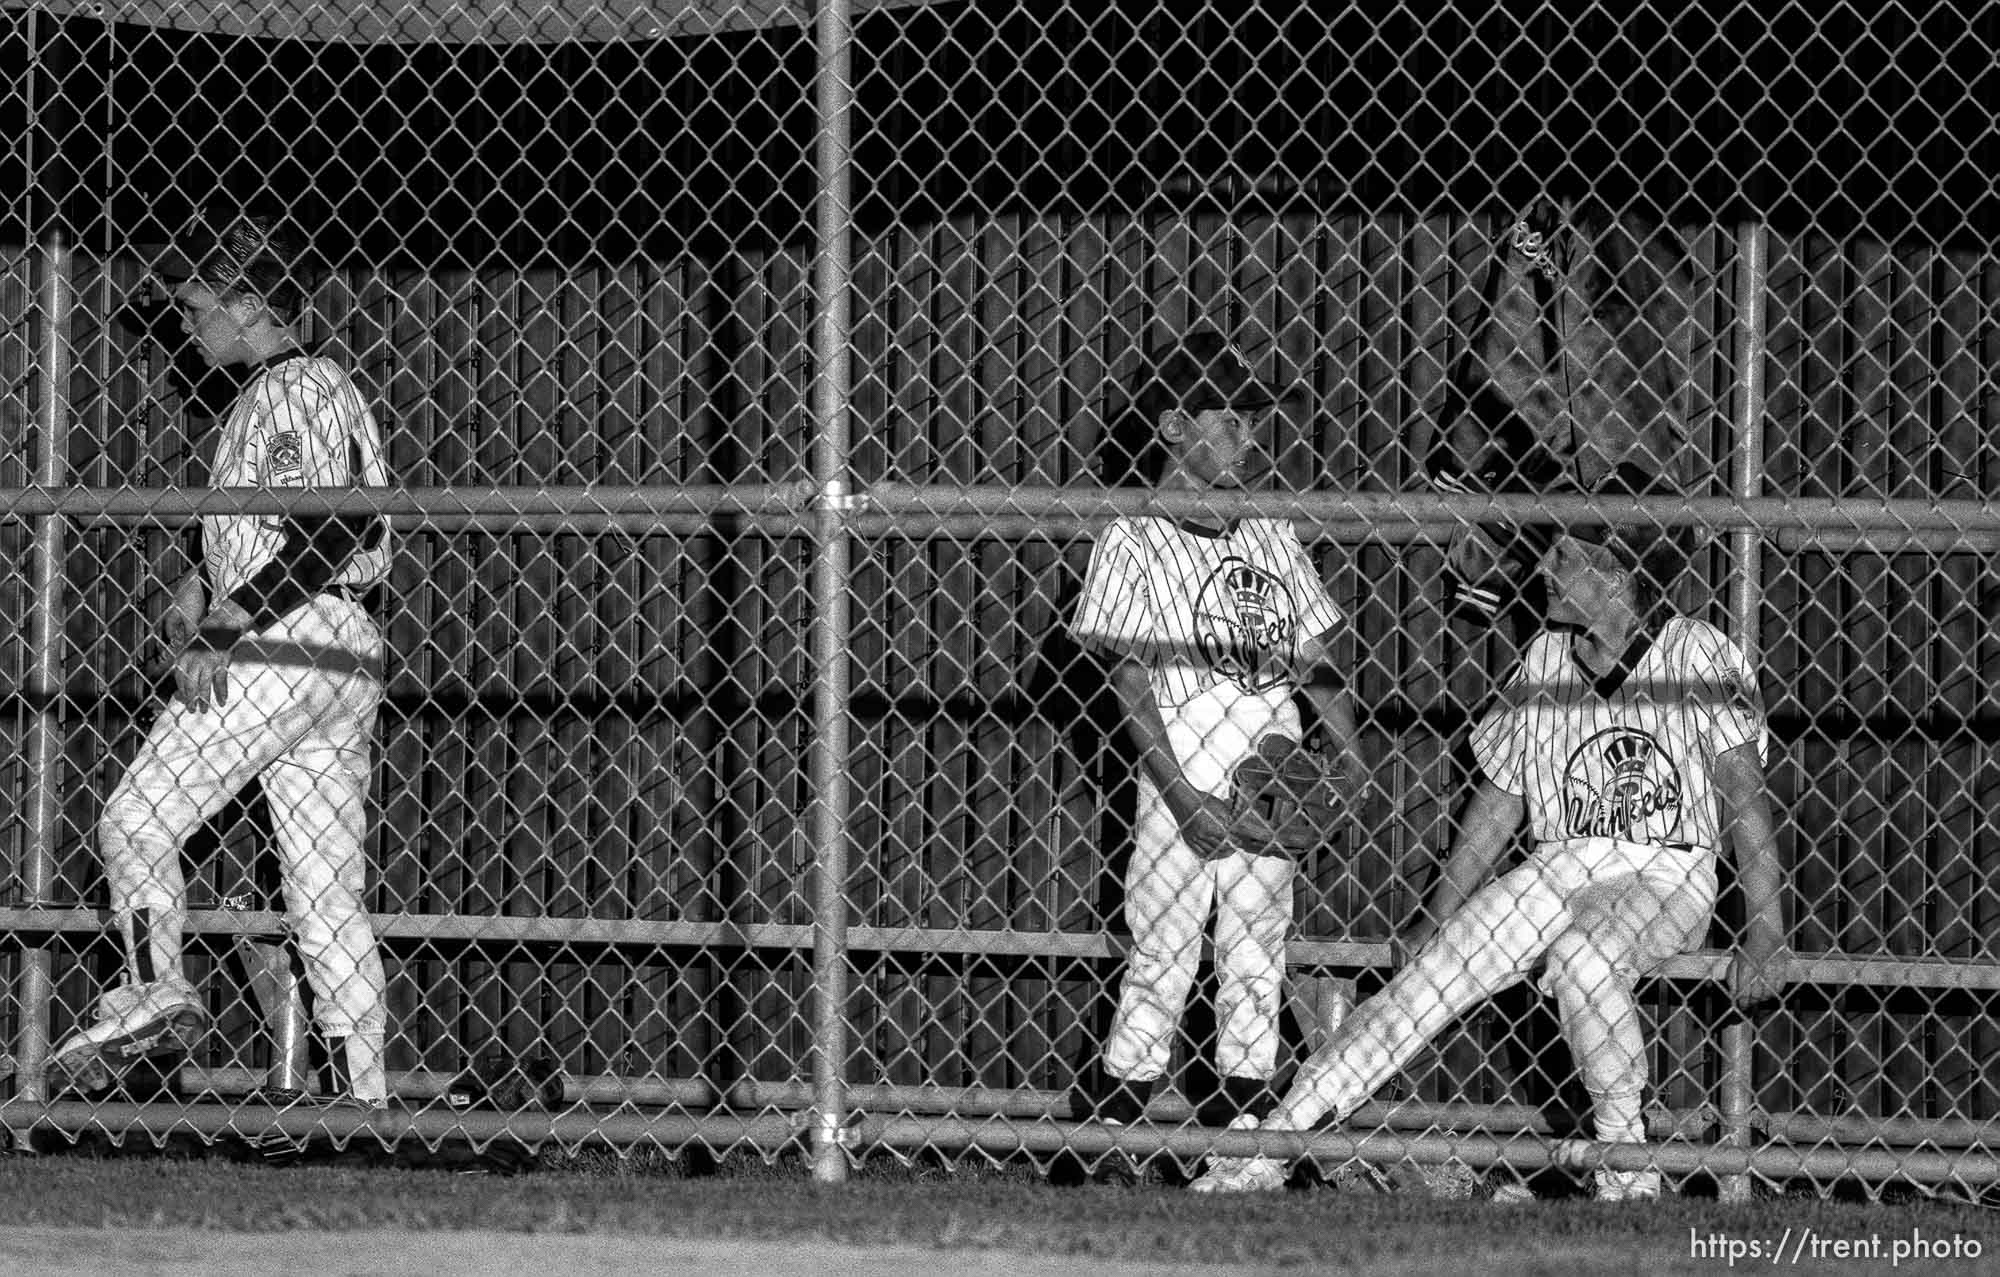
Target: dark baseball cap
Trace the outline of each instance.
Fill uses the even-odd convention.
[[[173,284],[194,278],[224,293],[245,289],[253,290],[293,317],[314,285],[314,270],[295,238],[274,217],[198,208],[194,215],[155,260],[154,273]]]
[[[1205,328],[1185,335],[1179,341],[1155,348],[1147,362],[1149,374],[1137,401],[1150,418],[1171,407],[1189,411],[1226,407],[1249,408],[1270,406],[1298,394],[1299,387],[1281,387],[1258,381],[1244,355],[1219,332]]]

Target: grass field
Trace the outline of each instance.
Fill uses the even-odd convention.
[[[2000,1271],[2000,1215],[1971,1206],[1919,1201],[1875,1203],[1786,1198],[1733,1206],[1687,1197],[1647,1207],[1601,1206],[1580,1198],[1504,1207],[1482,1201],[1441,1201],[1419,1191],[1380,1193],[1325,1188],[1246,1198],[1204,1198],[1171,1188],[1051,1188],[1023,1169],[984,1166],[960,1171],[870,1163],[845,1187],[814,1186],[794,1159],[730,1158],[707,1174],[689,1175],[670,1158],[575,1157],[568,1168],[510,1176],[347,1166],[271,1167],[219,1158],[67,1153],[0,1160],[0,1226],[144,1230],[187,1229],[210,1233],[389,1230],[430,1234],[474,1232],[808,1244],[824,1248],[830,1273],[873,1248],[917,1248],[938,1272],[952,1272],[981,1252],[1068,1257],[1064,1270],[1084,1274],[1099,1260],[1170,1271],[1535,1272],[1719,1272],[1760,1267],[1842,1272],[1888,1271],[1930,1273]],[[1916,1238],[1953,1248],[1947,1258],[1901,1259],[1893,1249]],[[1835,1258],[1835,1241],[1880,1246],[1877,1258]],[[1730,1263],[1724,1245],[1761,1246]],[[1784,1237],[1788,1254],[1769,1258]]]

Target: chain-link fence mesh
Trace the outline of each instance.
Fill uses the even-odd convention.
[[[341,6],[6,6],[0,342],[5,823],[13,1126],[259,1137],[283,1155],[307,1134],[776,1148],[804,1136],[826,1155],[1028,1155],[1055,1174],[1199,1174],[1204,1156],[1314,1152],[1323,1172],[1410,1158],[1432,1167],[1658,1166],[1668,1180],[1993,1180],[2000,780],[1993,747],[2000,269],[1991,249],[1995,27],[1950,9],[1324,15],[1294,8],[892,4],[821,16],[851,66],[816,55],[814,23],[780,6]],[[334,856],[339,837],[286,852],[267,772],[185,842],[189,1053],[113,1059],[108,1080],[45,1070],[130,975],[99,826],[177,681],[162,627],[173,584],[205,564],[200,521],[248,509],[302,541],[268,469],[214,496],[253,361],[208,368],[156,282],[216,208],[274,211],[327,267],[292,335],[358,385],[380,423],[388,485],[343,500],[396,526],[387,580],[303,605],[371,615],[386,648],[367,799],[365,902],[385,960],[387,1113],[316,1105],[356,1087],[296,936],[325,901],[282,899],[287,864]],[[1527,687],[1617,703],[1621,657],[1657,702],[1706,708],[1597,760],[1606,773],[1562,820],[1485,846],[1514,875],[1585,834],[1674,849],[1672,864],[1593,863],[1543,912],[1515,882],[1458,966],[1491,980],[1451,1003],[1430,981],[1390,986],[1392,945],[1437,886],[1494,760],[1473,738],[1525,658]],[[1350,813],[1294,859],[1193,856],[1190,785],[1225,795],[1224,771],[1263,730],[1336,726],[1344,703],[1366,775]],[[1708,656],[1658,668],[1614,642],[1601,668],[1535,665],[1558,532],[1608,582],[1636,564],[1587,526],[1678,528],[1686,563],[1665,595]],[[1728,976],[1747,910],[1713,785],[1730,707],[1765,726],[1789,986],[1756,1020],[1732,1012]],[[1251,412],[1243,496],[1220,469],[1242,369],[1283,396]],[[1329,1075],[1341,1136],[1283,1137],[1297,1078]],[[1093,589],[1115,616],[1189,619],[1153,646],[1079,623]],[[1360,1068],[1394,1008],[1423,1018],[1378,1081]],[[1326,628],[1325,677],[1258,673]],[[1207,331],[1202,378],[1152,377],[1175,342]],[[847,72],[852,115],[822,121],[815,89]],[[1210,1165],[1254,1186],[1264,1163]],[[1145,750],[1148,699],[1168,740]]]

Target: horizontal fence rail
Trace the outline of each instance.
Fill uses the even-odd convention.
[[[1284,518],[1320,526],[1389,521],[1448,531],[1473,523],[1499,521],[1533,524],[1597,523],[1641,528],[1692,527],[1809,533],[1918,532],[1974,535],[2000,533],[2000,502],[1765,498],[1681,498],[1668,507],[1627,497],[1308,492],[1299,493],[1150,491],[1025,488],[978,490],[882,485],[840,494],[837,510],[854,519],[882,516],[909,530],[929,530],[931,520],[1060,518],[1094,525],[1136,515]],[[180,524],[205,514],[278,515],[378,514],[411,525],[507,527],[508,516],[586,519],[596,516],[739,516],[770,521],[804,516],[818,501],[809,484],[662,488],[318,489],[221,488],[196,490],[0,489],[0,507],[17,518],[144,519]]]

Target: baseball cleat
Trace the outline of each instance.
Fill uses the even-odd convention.
[[[1565,1139],[1557,1142],[1552,1151],[1552,1160],[1557,1166],[1572,1170],[1591,1169],[1595,1200],[1603,1202],[1643,1202],[1658,1201],[1662,1192],[1660,1172],[1654,1170],[1622,1171],[1593,1165],[1597,1146],[1594,1142],[1578,1139]]]
[[[1602,1202],[1655,1202],[1662,1196],[1660,1173],[1651,1171],[1627,1172],[1601,1170],[1596,1173],[1594,1194],[1595,1200]]]
[[[305,1161],[339,1157],[347,1151],[347,1143],[337,1144],[322,1132],[296,1135],[277,1130],[246,1137],[245,1143],[269,1165],[290,1166]],[[362,1099],[344,1091],[330,1094],[317,1094],[292,1088],[264,1087],[251,1092],[246,1098],[249,1102],[269,1104],[275,1109],[291,1112],[303,1110],[317,1113],[350,1112],[374,1115],[387,1111],[387,1101]]]
[[[1100,1186],[1126,1188],[1138,1187],[1144,1177],[1141,1167],[1130,1154],[1117,1150],[1113,1150],[1100,1157],[1090,1172],[1091,1182]],[[1100,1119],[1106,1127],[1122,1127],[1126,1124],[1115,1119]]]
[[[91,1024],[70,1034],[51,1054],[44,1071],[50,1095],[73,1089],[91,1093],[109,1088],[117,1073],[140,1058],[187,1053],[196,1045],[210,1023],[192,988],[181,981],[157,981],[142,985],[121,984],[99,997]]]
[[[1284,1188],[1287,1178],[1287,1166],[1276,1158],[1256,1156],[1234,1158],[1215,1155],[1208,1158],[1208,1169],[1188,1186],[1191,1191],[1198,1193],[1235,1193],[1280,1191]],[[1244,1114],[1231,1121],[1228,1130],[1258,1130],[1259,1119],[1253,1115]]]
[[[1657,1172],[1604,1172],[1600,1171],[1592,1194],[1595,1201],[1616,1203],[1657,1202],[1661,1194]],[[1511,1206],[1537,1203],[1540,1199],[1529,1185],[1516,1181],[1494,1187],[1490,1200],[1494,1205]],[[1629,1183],[1610,1177],[1622,1176],[1637,1181]]]
[[[1120,1188],[1134,1188],[1139,1186],[1143,1177],[1139,1167],[1128,1154],[1114,1151],[1105,1155],[1097,1164],[1091,1175],[1092,1182],[1098,1186]]]

